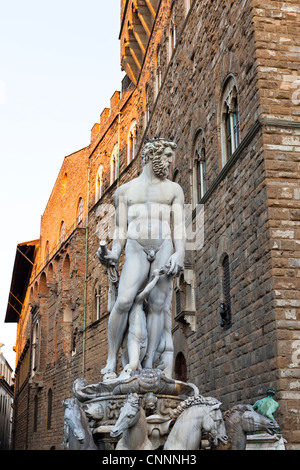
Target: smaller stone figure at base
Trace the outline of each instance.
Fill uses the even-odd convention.
[[[144,289],[136,298],[129,314],[129,328],[127,334],[124,339],[123,343],[125,351],[123,351],[122,357],[123,367],[123,371],[120,376],[120,378],[129,377],[131,373],[137,370],[142,370],[142,362],[145,357],[147,349],[148,340],[146,316],[143,306],[144,301],[157,283],[161,275],[165,274],[166,271],[163,267],[162,269],[158,269],[153,272],[151,279]]]

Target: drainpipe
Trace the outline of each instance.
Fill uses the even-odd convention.
[[[82,376],[84,379],[85,371],[85,357],[86,335],[86,318],[87,296],[87,278],[88,256],[88,240],[89,218],[89,198],[90,176],[90,168],[88,169],[87,186],[87,201],[86,205],[87,209],[86,214],[86,232],[85,255],[85,266],[84,289],[84,307],[83,330],[83,348],[82,369]]]

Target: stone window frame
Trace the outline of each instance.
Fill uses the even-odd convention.
[[[193,183],[192,187],[193,195],[192,193],[193,209],[198,205],[205,194],[207,190],[207,182],[206,163],[205,140],[204,134],[202,129],[199,129],[196,133],[194,138],[192,159],[192,173]]]
[[[40,333],[40,329],[39,310],[33,307],[32,312],[32,318],[33,316],[32,325],[32,331],[31,352],[31,377],[33,377],[38,369],[39,365],[39,355]]]
[[[64,220],[62,220],[60,225],[60,229],[59,236],[60,244],[63,244],[65,240],[65,224]]]
[[[175,2],[172,2],[170,18],[170,21],[168,35],[168,57],[169,61],[170,61],[177,44],[177,27],[176,23],[175,6]]]
[[[116,143],[113,149],[110,160],[110,182],[111,186],[118,178],[119,168],[119,148],[118,143]]]
[[[137,122],[135,118],[132,122],[128,132],[127,141],[127,163],[128,165],[133,161],[137,154]]]
[[[104,173],[104,167],[102,163],[99,166],[96,177],[95,188],[95,203],[99,201],[97,200],[100,200],[103,194]]]
[[[161,59],[162,49],[160,43],[157,47],[156,52],[156,68],[155,85],[156,99],[158,95],[162,85],[162,66]]]
[[[77,205],[76,216],[76,220],[77,226],[78,226],[82,225],[83,221],[84,209],[84,201],[82,197],[79,197],[78,203]]]
[[[145,86],[144,98],[145,102],[144,113],[144,128],[146,129],[150,120],[150,88],[149,83],[146,83]]]
[[[239,146],[241,142],[238,97],[238,90],[235,79],[233,75],[229,75],[223,88],[221,103],[220,121],[221,123],[221,146],[222,168],[223,168]]]

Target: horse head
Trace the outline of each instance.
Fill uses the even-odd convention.
[[[69,450],[84,448],[89,449],[96,449],[89,426],[88,420],[80,406],[78,404],[76,398],[70,398],[63,401],[62,404],[65,411],[64,416],[65,425],[68,431],[68,435],[67,439],[69,443]]]
[[[242,427],[245,432],[258,432],[256,431],[266,432],[271,435],[272,435],[279,431],[279,426],[276,421],[270,419],[258,413],[250,406],[249,406],[247,410],[243,413],[242,418]]]
[[[127,396],[127,400],[120,412],[119,418],[110,433],[111,437],[118,437],[126,430],[132,427],[137,422],[139,417],[140,401],[138,395],[134,393]]]
[[[277,423],[261,415],[254,410],[251,405],[245,404],[239,404],[226,411],[224,414],[224,418],[227,431],[229,438],[231,450],[245,450],[247,443],[247,433],[258,432],[256,431],[267,432],[272,435],[280,429]]]
[[[206,412],[204,416],[202,427],[203,427],[203,431],[207,432],[212,439],[214,445],[217,446],[220,442],[225,445],[228,443],[228,438],[226,434],[226,430],[222,415],[220,408],[221,403],[217,402],[216,404],[206,406]]]

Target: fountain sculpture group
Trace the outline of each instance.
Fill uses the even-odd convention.
[[[256,412],[250,405],[239,405],[222,414],[220,402],[214,398],[201,396],[196,385],[172,379],[173,359],[173,344],[171,332],[171,303],[174,277],[178,276],[184,268],[185,246],[186,241],[183,191],[179,184],[168,180],[169,169],[176,147],[176,143],[163,139],[154,139],[146,143],[142,151],[143,169],[141,175],[118,188],[115,193],[116,225],[111,251],[107,248],[105,240],[101,242],[97,255],[101,264],[107,269],[110,284],[108,306],[110,312],[108,326],[108,357],[106,366],[101,371],[103,379],[100,383],[91,385],[83,378],[75,379],[73,387],[73,397],[64,401],[65,417],[63,439],[63,449],[96,450],[196,450],[203,448],[204,441],[209,443],[210,448],[246,449],[246,433],[258,431],[274,434],[280,431],[275,420]],[[119,257],[125,248],[125,259],[120,277],[118,270]],[[121,348],[122,371],[118,374],[116,362]]]

